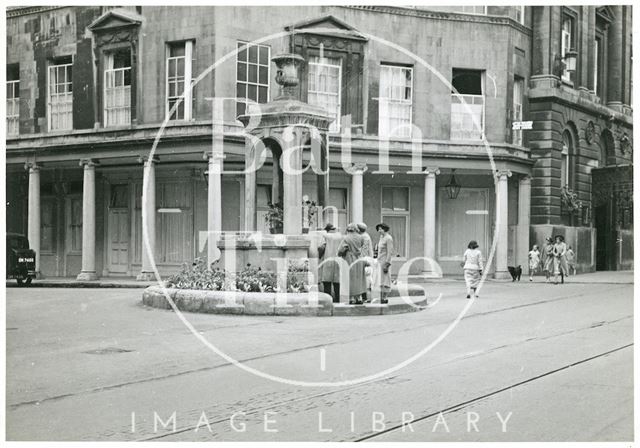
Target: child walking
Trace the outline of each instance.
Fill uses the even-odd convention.
[[[532,250],[528,253],[529,265],[529,280],[533,282],[533,275],[537,273],[540,266],[541,259],[541,255],[537,245],[533,245]]]

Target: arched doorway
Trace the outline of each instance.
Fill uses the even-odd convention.
[[[617,252],[614,216],[615,205],[612,185],[614,181],[612,175],[606,167],[615,164],[615,148],[612,133],[606,128],[600,135],[600,142],[601,154],[599,168],[592,171],[592,193],[594,224],[596,228],[596,270],[615,270],[615,256]]]

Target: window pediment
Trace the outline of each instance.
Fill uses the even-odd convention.
[[[614,18],[615,20],[615,15],[612,10],[609,6],[601,6],[596,9],[596,13],[598,18],[603,20],[606,24],[613,22]]]
[[[88,26],[88,29],[95,33],[98,33],[108,31],[112,31],[119,28],[139,26],[142,23],[143,17],[127,10],[119,9],[109,10],[98,18]]]
[[[305,31],[305,33],[322,35],[326,35],[338,37],[345,39],[350,39],[362,41],[367,41],[368,39],[361,34],[357,29],[343,21],[331,15],[329,15],[301,22],[284,27],[286,31]]]

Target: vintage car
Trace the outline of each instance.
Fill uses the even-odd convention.
[[[28,285],[36,275],[35,256],[35,252],[29,248],[29,243],[27,237],[23,235],[14,233],[7,233],[6,238],[6,261],[7,279],[16,279],[19,286],[22,286],[24,282]]]

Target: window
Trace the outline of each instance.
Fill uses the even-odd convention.
[[[168,44],[167,49],[166,80],[166,113],[168,114],[177,102],[182,98],[182,100],[171,115],[170,120],[191,120],[195,102],[195,97],[189,83],[193,81],[192,71],[193,63],[193,41],[185,41]],[[186,83],[185,80],[191,80]]]
[[[59,63],[48,66],[48,87],[49,91],[48,100],[48,120],[49,130],[72,130],[72,104],[73,100],[72,93],[72,68],[71,57],[56,61]]]
[[[131,52],[129,48],[112,51],[105,54],[104,89],[104,126],[125,125],[130,124],[131,120]]]
[[[479,70],[454,69],[453,70],[452,82],[453,88],[451,100],[451,139],[466,140],[478,140],[483,138],[484,132],[484,93],[483,95],[484,76],[483,72]]]
[[[562,27],[561,44],[561,56],[564,58],[567,52],[571,51],[572,49],[573,40],[572,36],[573,30],[573,18],[566,16],[563,19]],[[566,66],[565,64],[562,76],[563,80],[571,82],[571,73],[566,70]]]
[[[525,7],[524,5],[520,5],[515,7],[516,9],[516,21],[521,24],[525,26]]]
[[[409,187],[382,187],[382,207],[381,220],[390,226],[390,233],[394,240],[394,256],[406,258],[408,253],[409,229]]]
[[[55,231],[54,233],[55,227],[54,225],[55,221],[55,201],[53,197],[47,197],[43,196],[41,199],[41,221],[40,250],[44,253],[51,253],[55,251]]]
[[[470,5],[466,6],[451,6],[449,10],[453,12],[460,12],[469,14],[473,14],[486,15],[487,11],[486,10],[486,6],[476,5],[468,6]]]
[[[571,135],[568,131],[564,131],[563,136],[563,145],[561,155],[561,187],[570,186],[571,179],[570,174],[570,155],[572,151],[572,139]]]
[[[7,135],[19,135],[19,95],[20,97],[19,89],[20,85],[19,76],[19,68],[17,64],[7,65],[7,86],[6,84],[7,92],[6,108],[7,126]]]
[[[330,58],[326,57],[311,56],[308,66],[308,103],[317,106],[323,107],[334,119],[329,128],[329,132],[336,132],[340,130],[341,108],[341,88],[342,66],[342,60],[338,58]]]
[[[270,59],[270,46],[250,44],[245,42],[238,42],[237,45],[238,50],[237,54],[236,77],[236,111],[237,115],[243,115],[246,111],[247,100],[251,100],[257,103],[265,103],[269,101]]]
[[[69,250],[72,252],[82,252],[82,226],[83,210],[82,197],[78,195],[79,196],[70,196],[68,199],[69,215],[68,226],[68,238]]]
[[[523,101],[524,83],[524,79],[516,77],[514,80],[513,91],[513,122],[522,121],[523,117]],[[522,134],[522,130],[513,130],[512,139],[512,143],[521,147],[523,142]]]
[[[339,231],[344,232],[347,225],[347,189],[343,188],[330,188],[329,191],[328,205],[324,217],[326,222],[330,222],[339,229]]]
[[[412,109],[412,68],[389,65],[382,65],[380,75],[379,100],[379,135],[382,137],[411,137]]]
[[[601,57],[600,52],[602,47],[601,42],[601,38],[596,37],[594,45],[594,63],[593,68],[594,72],[593,76],[594,80],[594,91],[597,96],[601,96],[602,75],[602,71],[600,66],[601,62]]]

